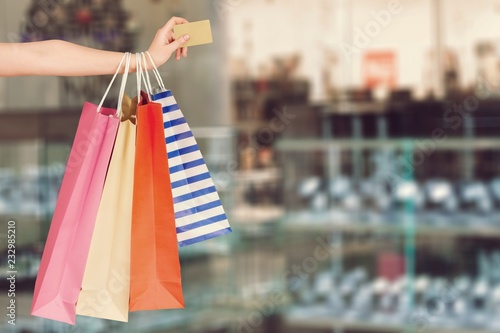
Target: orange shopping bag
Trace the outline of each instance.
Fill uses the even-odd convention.
[[[162,108],[160,104],[150,102],[146,93],[142,93],[142,100],[136,110],[137,127],[132,214],[130,290],[130,298],[129,307],[130,311],[180,308],[184,308],[184,304],[181,281],[181,276],[172,193],[170,189],[170,178],[163,127]]]

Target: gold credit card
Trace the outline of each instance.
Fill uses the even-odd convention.
[[[190,39],[182,47],[186,47],[198,45],[213,43],[211,28],[209,20],[199,21],[190,23],[175,25],[173,29],[175,38],[179,38],[186,34],[190,35]]]

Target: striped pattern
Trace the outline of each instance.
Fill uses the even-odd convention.
[[[178,242],[180,246],[186,246],[232,232],[226,215],[210,174],[193,135],[171,91],[167,90],[153,96],[152,100],[162,105],[165,134],[171,181]]]

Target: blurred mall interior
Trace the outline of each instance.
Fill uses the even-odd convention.
[[[207,332],[269,333],[352,332],[500,332],[500,113],[500,0],[4,0],[0,0],[0,42],[63,39],[109,51],[145,51],[155,33],[171,16],[182,16],[191,21],[210,19],[215,43],[190,48],[188,58],[178,62],[171,59],[159,70],[168,87],[173,91],[197,139],[227,211],[234,233],[180,249],[186,310],[133,312],[129,324],[78,316],[76,327],[30,316],[33,285],[83,101],[98,102],[111,77],[64,78],[60,77],[0,78],[0,253],[6,253],[7,221],[13,218],[17,224],[17,326],[8,325],[5,313],[0,315],[0,332],[18,333]],[[0,285],[6,290],[7,254],[0,256]],[[8,301],[6,291],[0,293],[0,308],[5,309]],[[132,97],[136,85],[133,78],[126,91]]]

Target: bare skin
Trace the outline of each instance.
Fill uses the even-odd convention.
[[[22,43],[0,43],[0,77],[27,76],[88,76],[114,74],[123,56],[123,53],[94,49],[59,40],[49,40],[40,42]],[[163,64],[175,53],[176,60],[187,57],[187,48],[182,46],[190,37],[186,35],[176,40],[173,33],[173,25],[188,23],[185,18],[172,17],[162,28],[158,30],[148,50],[158,68]],[[130,72],[136,72],[134,53],[131,60]]]

